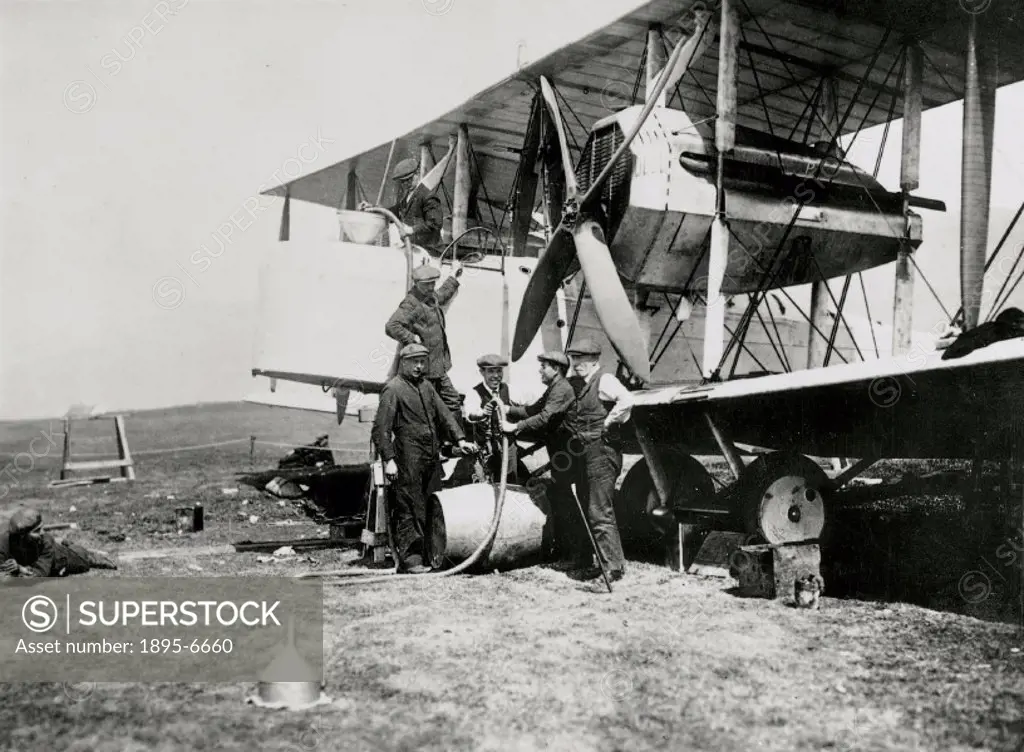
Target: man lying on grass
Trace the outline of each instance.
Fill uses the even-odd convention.
[[[20,509],[11,517],[7,531],[0,531],[0,576],[45,577],[61,577],[88,572],[91,568],[104,569],[117,569],[116,564],[107,556],[66,541],[56,541],[53,536],[43,531],[41,515],[36,510]]]

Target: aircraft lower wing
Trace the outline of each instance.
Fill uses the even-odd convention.
[[[704,414],[708,413],[731,441],[816,456],[919,458],[966,458],[997,449],[1008,431],[1019,431],[1024,403],[1024,338],[999,342],[955,360],[941,360],[941,352],[914,351],[901,358],[857,363],[701,386],[675,386],[635,392],[634,416],[647,424],[655,443],[671,443],[692,454],[719,454],[719,450],[710,433]]]

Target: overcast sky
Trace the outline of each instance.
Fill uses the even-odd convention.
[[[509,4],[487,0],[244,0],[61,2],[2,0],[2,264],[0,278],[0,418],[59,415],[74,401],[128,408],[241,398],[249,389],[259,251],[277,238],[281,202],[260,198],[264,211],[200,272],[188,259],[265,186],[273,185],[290,159],[301,157],[309,172],[380,141],[380,131],[413,126],[513,71],[519,54],[532,60],[630,10],[633,0],[523,0]],[[959,105],[926,116],[922,195],[943,199],[956,209],[959,191]],[[1013,132],[1024,119],[1020,90],[1000,92],[994,194],[998,203],[1015,204],[1024,198],[1024,149]],[[293,205],[293,238],[336,231],[336,225],[304,221],[307,209]],[[882,180],[892,188],[899,167],[893,157],[883,166]],[[175,308],[160,307],[172,292],[182,298]],[[860,148],[877,148],[877,136],[867,133]],[[870,169],[874,154],[858,160]]]

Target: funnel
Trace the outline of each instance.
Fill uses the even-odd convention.
[[[337,212],[344,240],[349,242],[367,245],[372,244],[379,238],[386,228],[386,219],[378,214],[351,210],[338,210]]]
[[[321,679],[296,650],[293,621],[289,616],[286,640],[269,666],[264,670],[261,680],[258,684],[256,696],[248,698],[248,702],[263,707],[299,710],[330,702],[329,698],[322,694]],[[304,680],[294,681],[301,676]]]

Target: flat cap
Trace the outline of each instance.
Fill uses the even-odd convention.
[[[547,362],[559,365],[566,369],[569,367],[569,361],[565,354],[557,351],[548,351],[538,355],[538,360],[542,362]]]
[[[406,345],[400,350],[399,357],[402,359],[413,357],[424,356],[428,355],[429,351],[424,345],[417,343],[412,343],[407,345]]]
[[[487,354],[478,358],[476,362],[478,368],[493,367],[504,367],[508,366],[508,360],[497,354]]]
[[[24,508],[17,511],[12,515],[9,521],[9,531],[13,534],[18,534],[28,532],[41,525],[41,516],[39,512],[33,509]]]
[[[602,350],[599,344],[589,339],[583,339],[573,344],[566,349],[566,353],[572,355],[580,355],[597,357],[601,355]]]
[[[440,277],[440,271],[435,267],[429,264],[422,264],[422,265],[415,267],[412,273],[412,278],[415,282],[432,280]]]
[[[414,176],[417,172],[419,165],[417,160],[413,158],[408,158],[401,160],[394,168],[391,177],[396,180],[402,180]]]

